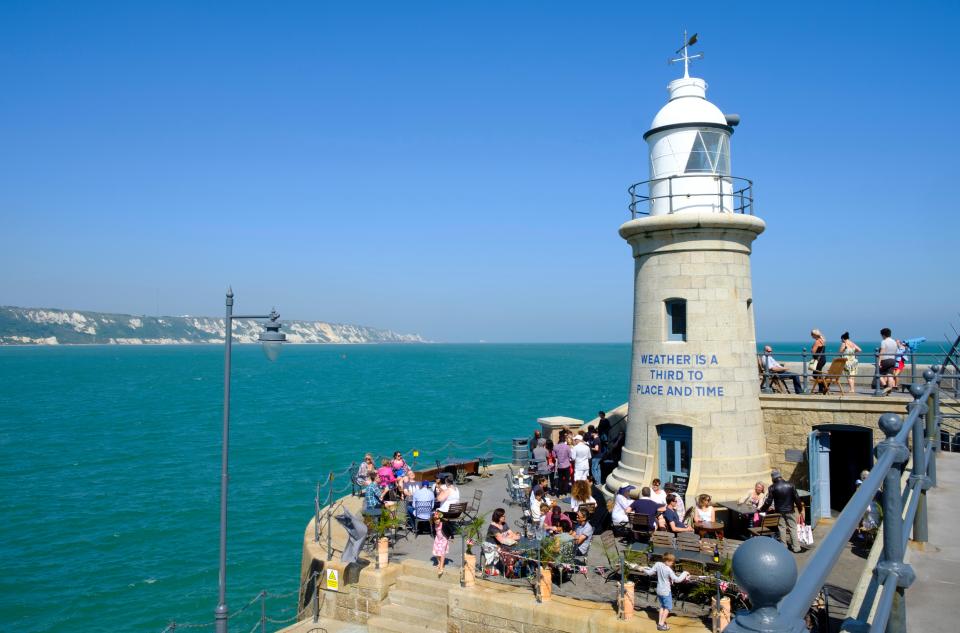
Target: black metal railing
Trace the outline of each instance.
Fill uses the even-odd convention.
[[[705,173],[707,174],[684,174],[642,181],[631,185],[628,189],[631,199],[629,207],[633,219],[640,215],[650,215],[652,209],[661,201],[666,201],[666,213],[672,213],[690,206],[710,206],[719,212],[723,211],[736,213],[754,215],[753,183],[749,179],[733,176],[727,176]],[[698,186],[705,178],[716,183],[716,190],[687,192],[685,186],[695,182]],[[667,193],[651,196],[650,190],[666,182]]]
[[[940,364],[923,371],[923,383],[912,383],[909,390],[913,400],[908,406],[906,420],[894,413],[884,413],[878,423],[886,438],[874,449],[877,460],[871,472],[847,504],[799,577],[793,560],[784,546],[769,539],[751,539],[739,548],[733,559],[734,577],[751,598],[752,611],[739,613],[727,629],[726,633],[805,631],[804,616],[828,577],[868,508],[880,491],[882,508],[882,547],[879,561],[872,570],[873,602],[862,606],[857,616],[845,623],[845,629],[880,633],[884,631],[906,631],[905,591],[912,583],[916,575],[903,558],[909,535],[919,542],[927,541],[927,514],[926,491],[937,484],[936,455],[939,449],[940,387],[945,365],[954,363],[960,342],[959,335]],[[901,479],[909,459],[913,463],[905,488],[901,491]],[[912,444],[912,455],[907,443],[908,437]]]

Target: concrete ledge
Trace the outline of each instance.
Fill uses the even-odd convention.
[[[489,581],[478,581],[477,586],[469,589],[453,588],[449,592],[448,633],[622,633],[640,631],[656,631],[656,621],[649,618],[653,612],[636,612],[631,620],[619,621],[613,605],[554,596],[548,603],[538,604],[530,589],[497,584]],[[675,616],[670,619],[671,628],[678,631],[709,631],[700,620]]]

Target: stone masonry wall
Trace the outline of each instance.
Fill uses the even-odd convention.
[[[881,414],[891,411],[905,416],[909,398],[896,396],[881,398],[870,396],[800,396],[773,394],[761,394],[760,398],[767,449],[772,468],[779,468],[787,479],[802,488],[809,488],[807,447],[809,434],[815,426],[827,424],[842,424],[868,428],[873,432],[874,446],[884,438],[878,426],[878,420]],[[803,462],[787,462],[785,452],[790,449],[804,450]]]

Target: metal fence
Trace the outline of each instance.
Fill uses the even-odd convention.
[[[858,617],[845,623],[844,630],[898,633],[906,631],[906,607],[903,591],[916,579],[912,568],[902,560],[911,531],[914,541],[927,541],[927,489],[936,486],[936,454],[939,449],[941,383],[946,365],[957,367],[958,336],[940,364],[923,372],[922,381],[915,382],[908,388],[914,400],[908,406],[906,419],[895,413],[884,413],[878,423],[886,438],[875,449],[877,460],[873,469],[843,510],[799,577],[793,560],[784,546],[769,539],[750,539],[738,550],[733,559],[734,577],[751,597],[752,611],[739,613],[725,631],[729,633],[805,631],[804,617],[876,495],[880,493],[882,512],[882,548],[879,561],[872,570],[873,604],[865,604]],[[908,461],[912,461],[910,475],[902,491],[901,480]]]
[[[850,356],[823,354],[825,362],[821,371],[815,370],[817,358],[804,347],[801,352],[786,352],[758,353],[758,359],[762,393],[774,393],[778,387],[782,393],[791,393],[793,376],[798,378],[802,393],[813,393],[819,391],[820,383],[829,383],[828,389],[844,393],[850,393],[849,379],[853,378],[855,392],[865,395],[883,395],[883,389],[880,379],[880,347],[871,352],[864,352]],[[903,370],[896,370],[897,389],[906,392],[911,384],[922,381],[922,374],[927,367],[937,364],[945,365],[939,387],[954,398],[960,398],[960,371],[948,362],[944,363],[946,349],[938,353],[921,353],[907,352],[904,356]],[[830,366],[836,358],[846,358],[846,367],[855,358],[856,366],[852,372],[829,373]],[[777,365],[785,369],[774,371]],[[783,363],[792,363],[793,367]]]

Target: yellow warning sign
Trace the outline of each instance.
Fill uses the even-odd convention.
[[[326,572],[326,589],[333,591],[339,591],[339,575],[338,570],[334,569],[327,569]]]

